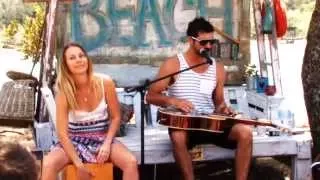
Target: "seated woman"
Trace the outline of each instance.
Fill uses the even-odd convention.
[[[70,43],[63,49],[63,56],[57,80],[57,85],[58,91],[56,95],[57,131],[59,142],[44,158],[42,180],[51,180],[55,179],[59,171],[63,169],[67,164],[72,163],[77,167],[78,178],[88,179],[93,175],[84,167],[84,163],[103,163],[110,161],[122,170],[124,180],[135,180],[139,179],[137,161],[134,155],[122,144],[114,138],[119,127],[120,119],[120,109],[114,84],[111,78],[100,78],[93,75],[92,63],[88,56],[86,51],[79,45],[74,43]]]

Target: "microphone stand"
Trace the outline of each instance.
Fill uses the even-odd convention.
[[[141,139],[141,159],[140,166],[141,166],[140,170],[141,172],[140,173],[143,180],[142,171],[145,164],[144,159],[144,124],[145,104],[144,100],[146,91],[148,87],[152,84],[162,80],[173,76],[197,67],[207,64],[212,64],[212,59],[209,57],[207,56],[205,57],[207,61],[197,64],[182,70],[175,72],[151,81],[148,79],[141,85],[138,86],[125,88],[125,91],[128,93],[135,91],[139,92],[141,96],[140,103],[141,107],[140,111],[141,111],[140,119],[141,123],[141,133],[140,131]]]

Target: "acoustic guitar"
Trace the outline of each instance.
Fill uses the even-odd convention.
[[[162,125],[172,128],[176,129],[191,130],[196,130],[214,132],[219,133],[223,133],[224,129],[231,128],[234,124],[241,123],[249,125],[253,125],[268,126],[280,128],[283,130],[290,130],[282,124],[276,124],[268,120],[260,121],[249,119],[240,118],[232,117],[224,115],[216,114],[189,114],[173,109],[167,109],[159,108],[157,114],[157,122]]]

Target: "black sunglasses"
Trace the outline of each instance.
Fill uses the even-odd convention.
[[[216,39],[202,40],[199,39],[195,37],[191,36],[192,39],[198,41],[200,45],[204,46],[208,44],[208,42],[211,46],[212,45],[216,42]]]

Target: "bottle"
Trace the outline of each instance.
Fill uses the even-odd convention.
[[[295,124],[294,123],[294,113],[289,110],[287,112],[287,118],[286,116],[287,120],[287,124],[289,128],[294,128]]]
[[[286,124],[284,116],[283,110],[278,110],[278,120],[279,120],[281,124]]]

